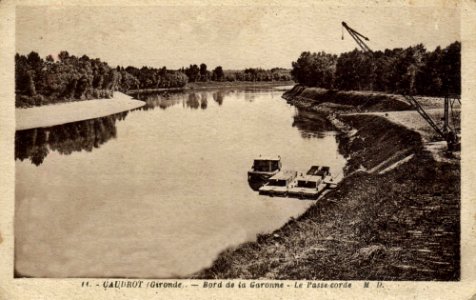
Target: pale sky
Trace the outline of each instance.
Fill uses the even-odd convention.
[[[345,21],[350,26],[370,38],[368,45],[373,50],[408,46],[423,43],[429,51],[439,45],[444,47],[460,38],[460,14],[457,8],[436,9],[432,7],[332,7],[328,6],[302,7],[252,7],[248,6],[230,7],[219,6],[209,7],[166,6],[162,7],[98,7],[60,6],[24,7],[19,6],[16,15],[16,50],[23,55],[35,50],[43,57],[49,54],[56,54],[63,50],[78,56],[85,54],[91,57],[97,57],[113,66],[118,65],[140,67],[144,65],[156,67],[167,66],[170,70],[193,64],[206,63],[210,69],[220,64],[225,69],[241,69],[247,67],[261,67],[265,68],[280,67],[291,68],[291,62],[296,60],[303,51],[324,51],[337,54],[355,49],[357,45],[345,31],[345,39],[341,41],[342,29],[341,22]]]

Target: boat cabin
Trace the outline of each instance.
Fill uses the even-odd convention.
[[[250,184],[254,187],[258,188],[265,184],[270,177],[278,173],[281,169],[281,161],[279,156],[277,157],[260,157],[254,160],[253,164],[248,172],[248,180]]]
[[[251,188],[256,191],[266,183],[267,183],[269,178],[277,174],[281,169],[281,161],[280,157],[261,157],[255,159],[251,168],[248,172],[248,182]]]
[[[259,189],[259,193],[261,194],[273,196],[286,196],[288,188],[293,181],[297,175],[297,171],[281,171],[270,178],[266,184]]]
[[[318,175],[302,175],[302,174],[296,178],[291,186],[288,190],[288,196],[293,197],[304,199],[317,199],[319,195],[325,188],[325,184],[323,184],[322,177]]]
[[[296,187],[301,188],[305,188],[316,189],[321,180],[321,177],[317,176],[301,176],[296,182],[295,188]]]
[[[254,160],[253,165],[251,168],[252,173],[253,172],[261,172],[266,173],[278,171],[281,169],[281,162],[279,157],[277,158],[259,158]]]

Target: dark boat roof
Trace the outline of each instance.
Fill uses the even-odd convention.
[[[326,166],[311,166],[311,168],[307,171],[306,175],[316,175],[321,176],[325,175],[330,172],[330,167]]]

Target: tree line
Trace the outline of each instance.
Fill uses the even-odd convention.
[[[440,96],[450,93],[461,94],[461,43],[457,41],[443,49],[439,46],[433,51],[427,51],[422,44],[405,48],[386,49],[385,51],[365,52],[356,49],[350,52],[346,52],[338,55],[321,52],[316,53],[302,52],[297,61],[292,63],[291,73],[294,79],[301,84],[308,86],[344,90],[366,90],[383,92],[435,96]]]
[[[61,51],[56,60],[49,54],[44,60],[35,51],[25,55],[15,54],[15,73],[16,107],[28,107],[61,102],[90,99],[111,98],[114,90],[125,91],[132,89],[172,87],[183,87],[187,81],[186,76],[180,72],[168,70],[164,67],[159,69],[147,67],[139,69],[130,66],[126,68],[119,66],[114,68],[97,58],[92,59],[85,55],[78,57],[70,54],[66,51]]]
[[[61,102],[91,99],[111,98],[114,90],[125,92],[132,90],[169,88],[182,88],[189,82],[226,81],[277,81],[292,80],[289,70],[278,68],[267,70],[256,68],[249,68],[242,71],[228,71],[219,66],[210,71],[204,63],[198,65],[194,64],[178,70],[169,70],[165,67],[157,68],[144,66],[140,68],[129,66],[125,68],[121,66],[112,67],[98,58],[89,58],[86,54],[80,57],[71,55],[66,51],[61,51],[56,59],[50,54],[44,60],[37,52],[32,52],[27,55],[15,54],[15,73],[16,107],[29,107]]]
[[[259,68],[247,68],[243,70],[224,70],[220,65],[210,71],[205,63],[201,63],[200,65],[194,64],[186,68],[181,68],[180,71],[186,74],[189,82],[225,81],[229,82],[240,81],[249,81],[253,82],[266,81],[289,81],[292,79],[288,69],[280,68],[265,69]]]

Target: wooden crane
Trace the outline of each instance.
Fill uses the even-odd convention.
[[[439,128],[435,122],[427,113],[413,95],[409,94],[402,95],[416,110],[427,122],[439,136],[441,136],[447,143],[448,151],[460,151],[460,143],[459,138],[456,132],[456,128],[451,129],[449,125],[450,113],[454,118],[453,109],[453,105],[457,100],[461,105],[460,96],[458,95],[445,95],[444,102],[444,123],[443,128]],[[343,29],[345,28],[349,34],[356,42],[364,52],[368,52],[372,54],[374,53],[364,41],[370,41],[367,37],[358,32],[347,25],[346,22],[342,22]],[[342,32],[342,39],[344,39],[344,32]],[[455,121],[453,117],[453,124]]]

